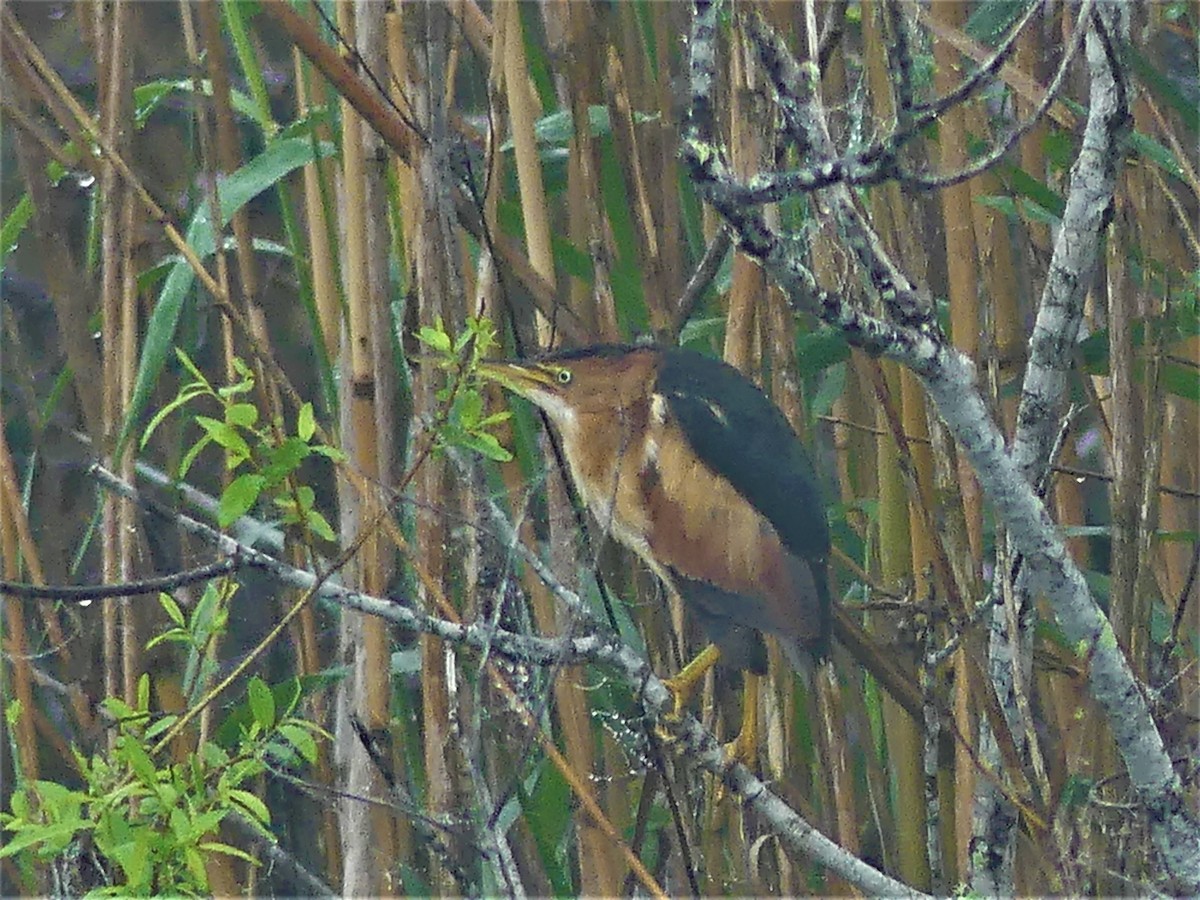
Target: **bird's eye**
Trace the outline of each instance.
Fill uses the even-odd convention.
[[[560,369],[556,374],[556,378],[559,384],[564,385],[569,384],[572,379],[572,374],[570,370],[566,369]]]

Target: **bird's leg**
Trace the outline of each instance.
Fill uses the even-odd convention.
[[[696,687],[706,674],[716,663],[720,656],[720,649],[714,644],[710,644],[673,677],[662,681],[674,699],[673,709],[666,716],[675,720],[680,719]]]
[[[742,724],[738,735],[734,740],[724,745],[725,759],[730,764],[740,762],[752,770],[756,768],[757,758],[759,723],[759,693],[760,677],[747,670],[744,675],[743,709]]]

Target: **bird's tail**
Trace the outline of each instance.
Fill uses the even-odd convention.
[[[810,691],[814,688],[814,676],[829,656],[831,650],[834,612],[832,598],[830,592],[827,565],[822,561],[814,561],[808,565],[817,602],[815,610],[819,626],[815,634],[802,641],[798,638],[780,635],[779,640],[782,651],[792,668]]]
[[[815,648],[794,638],[779,636],[778,639],[781,650],[793,670],[803,682],[807,691],[811,693],[815,688],[815,677],[822,664],[827,660],[827,653],[824,648]]]

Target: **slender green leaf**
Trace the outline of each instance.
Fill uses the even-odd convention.
[[[159,602],[173,623],[181,627],[186,627],[186,622],[183,614],[178,605],[170,595],[164,592],[160,592],[158,596]]]
[[[230,789],[228,793],[230,801],[241,807],[249,814],[248,818],[253,821],[265,824],[270,823],[270,814],[266,805],[255,795],[247,791],[239,789]]]
[[[217,853],[238,858],[257,866],[261,865],[257,859],[244,851],[229,845],[221,842],[210,841],[198,844],[198,849],[212,853]]]
[[[34,209],[28,194],[24,194],[0,225],[0,274],[4,271],[8,255],[17,247],[20,237],[32,216]]]
[[[489,459],[500,462],[507,462],[513,459],[512,453],[502,446],[494,435],[485,433],[463,434],[458,441],[465,447],[479,453]]]
[[[248,687],[248,698],[255,721],[265,730],[269,730],[275,723],[275,701],[271,690],[267,684],[256,676],[250,679]]]
[[[179,477],[181,481],[186,479],[188,472],[198,456],[211,441],[210,436],[206,435],[195,442],[182,459],[180,464]]]
[[[164,79],[138,86],[133,90],[135,126],[140,130],[149,118],[168,96],[174,93],[194,93],[196,88],[195,80],[183,79],[178,80]],[[256,110],[249,97],[243,92],[233,89],[231,93],[231,104],[236,112],[249,118],[254,118]],[[200,81],[200,91],[206,96],[211,96],[212,90],[211,81],[205,79]]]
[[[75,837],[76,833],[88,829],[89,823],[79,819],[44,825],[28,826],[14,832],[9,831],[0,850],[0,858],[11,856],[27,849],[45,845],[41,855],[49,856],[62,850]]]
[[[206,393],[204,387],[188,385],[178,395],[165,405],[155,414],[146,427],[139,447],[143,450],[155,431],[164,420],[174,411],[197,397]]]

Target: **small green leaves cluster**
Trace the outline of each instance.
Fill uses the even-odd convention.
[[[485,414],[485,401],[481,376],[478,372],[479,363],[498,347],[494,325],[487,319],[468,317],[463,331],[455,338],[447,330],[439,316],[434,325],[421,327],[417,334],[418,339],[433,351],[433,363],[451,374],[450,382],[436,394],[445,412],[434,428],[438,447],[457,447],[476,452],[492,460],[503,462],[512,460],[512,454],[500,444],[491,429],[512,416],[507,410],[489,415]]]
[[[188,651],[183,675],[182,694],[190,702],[195,702],[207,687],[217,668],[215,657],[216,644],[225,632],[229,617],[229,605],[239,585],[232,579],[224,578],[210,581],[196,604],[187,616],[169,594],[160,593],[159,601],[173,626],[158,634],[147,643],[147,651],[161,643],[182,644]]]
[[[178,394],[151,419],[140,442],[143,449],[159,425],[174,412],[206,398],[216,401],[222,413],[220,419],[195,413],[191,418],[204,432],[188,450],[181,463],[178,477],[183,480],[198,456],[211,443],[225,450],[227,470],[240,472],[221,494],[218,516],[219,525],[224,529],[250,510],[263,494],[272,494],[284,525],[297,525],[323,539],[331,541],[337,539],[327,519],[314,508],[315,494],[310,486],[296,483],[292,477],[304,460],[315,453],[339,462],[345,458],[341,451],[315,441],[316,423],[313,406],[306,402],[298,412],[294,434],[288,434],[281,420],[270,427],[260,423],[259,408],[242,398],[254,389],[255,377],[247,365],[238,358],[232,363],[239,378],[232,384],[216,389],[186,354],[177,348],[175,353],[193,380],[183,385]]]
[[[0,825],[5,833],[0,857],[15,857],[25,870],[89,842],[108,865],[109,884],[91,891],[88,896],[204,895],[210,893],[205,861],[214,854],[235,857],[257,865],[252,855],[217,839],[218,826],[235,813],[270,840],[270,815],[265,803],[245,786],[271,767],[317,761],[315,734],[323,734],[316,725],[291,715],[302,694],[295,678],[273,689],[256,677],[249,681],[247,701],[230,716],[242,715],[232,742],[207,741],[184,762],[158,762],[148,747],[176,723],[177,715],[151,717],[149,706],[151,687],[149,675],[142,675],[134,705],[108,698],[102,705],[119,730],[111,753],[86,757],[75,749],[75,762],[84,783],[79,789],[48,780],[28,781],[12,793],[10,812],[0,813]]]

